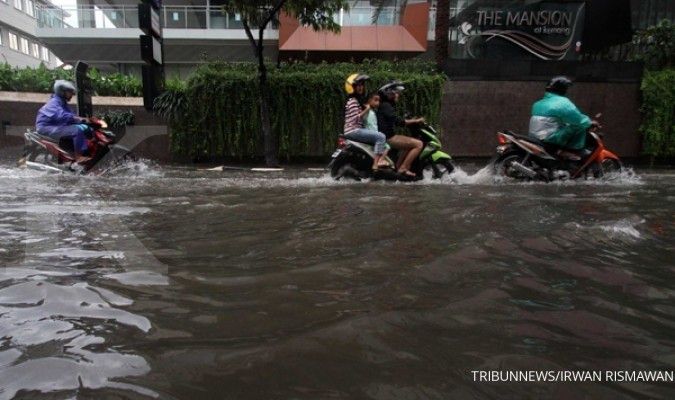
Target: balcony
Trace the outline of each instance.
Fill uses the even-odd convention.
[[[129,64],[141,63],[138,38],[141,33],[138,22],[138,5],[121,5],[103,6],[84,5],[59,7],[42,5],[37,8],[38,25],[36,33],[64,62],[73,62],[79,59],[85,59],[94,64]],[[212,58],[242,61],[251,59],[251,51],[241,20],[237,14],[223,13],[220,7],[195,6],[172,6],[163,7],[160,14],[163,30],[165,59],[168,64],[189,64],[205,58]],[[278,32],[275,26],[265,31],[266,51],[269,57],[275,57]]]
[[[44,29],[121,29],[138,28],[138,12],[137,5],[124,5],[102,6],[96,5],[58,6],[36,5],[37,11],[38,27]],[[230,29],[239,30],[243,29],[243,24],[238,14],[234,13],[226,13],[218,6],[183,6],[169,5],[162,8],[160,16],[164,29],[202,30],[219,29]],[[376,21],[373,21],[373,7],[356,6],[346,10],[342,10],[334,16],[334,21],[343,26],[367,26],[372,25],[387,26],[398,25],[400,10],[394,7],[385,7],[379,15]],[[279,28],[274,26],[270,30],[275,31]]]

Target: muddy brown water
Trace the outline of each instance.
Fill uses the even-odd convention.
[[[515,184],[496,181],[484,171],[458,174],[449,180],[411,184],[334,182],[320,171],[290,171],[274,174],[205,171],[140,163],[111,177],[67,177],[0,166],[0,388],[0,399],[22,398],[55,399],[491,399],[520,398],[667,399],[675,397],[673,383],[490,383],[473,381],[471,371],[583,370],[672,371],[674,367],[675,173],[647,171],[617,176],[610,180],[553,184]]]

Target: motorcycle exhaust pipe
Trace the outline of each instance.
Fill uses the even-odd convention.
[[[532,170],[532,169],[527,167],[516,161],[515,161],[510,164],[510,167],[514,169],[523,175],[529,178],[534,179],[537,175],[536,171]]]

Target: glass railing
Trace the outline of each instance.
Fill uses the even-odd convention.
[[[96,28],[105,29],[128,28],[138,28],[138,5],[92,6],[62,6],[64,7],[39,5],[37,9],[38,27],[43,28]],[[239,14],[224,13],[220,8],[203,6],[164,6],[160,13],[163,27],[170,29],[244,29]]]
[[[56,6],[38,5],[37,10],[38,27],[43,28],[96,28],[105,29],[128,28],[138,28],[138,12],[137,5],[93,6],[80,5],[60,7]],[[162,8],[160,17],[164,28],[171,29],[243,29],[243,24],[239,14],[231,13],[225,13],[220,7],[167,5]],[[353,7],[348,11],[341,11],[335,15],[335,21],[343,26],[364,26],[373,24],[374,12],[373,7]],[[379,25],[393,25],[398,24],[400,11],[395,7],[385,7],[379,15],[375,23]],[[278,29],[275,25],[271,29]]]
[[[352,7],[347,11],[342,10],[334,16],[334,21],[343,26],[366,26],[375,24],[378,25],[395,25],[399,23],[400,12],[398,7],[387,7],[383,8],[375,21],[375,12],[373,7]]]

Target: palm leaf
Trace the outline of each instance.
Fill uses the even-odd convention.
[[[375,0],[371,2],[374,7],[372,18],[372,24],[376,24],[380,16],[384,9],[392,4],[396,5],[397,1],[395,0]],[[408,1],[406,0],[402,0],[399,2],[400,6],[400,15],[402,16],[407,5]]]

